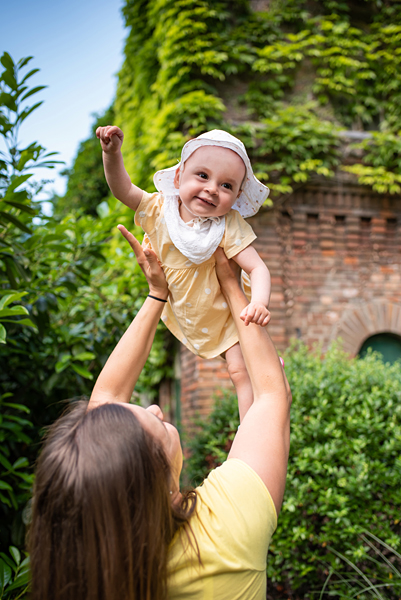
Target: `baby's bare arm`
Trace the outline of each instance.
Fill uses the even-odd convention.
[[[135,211],[142,199],[143,191],[132,183],[128,174],[125,168],[121,151],[124,135],[121,129],[115,126],[97,127],[96,134],[100,141],[103,153],[103,161],[106,179],[112,193],[116,198]]]
[[[240,317],[246,324],[253,323],[263,326],[267,325],[270,319],[270,313],[268,309],[270,300],[271,286],[271,279],[269,270],[253,246],[248,247],[232,258],[250,277],[252,294],[250,304],[242,310]]]

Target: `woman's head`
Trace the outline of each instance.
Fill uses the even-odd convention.
[[[38,463],[34,496],[33,516],[29,539],[31,557],[34,600],[88,600],[146,598],[161,598],[165,595],[167,549],[174,533],[189,513],[180,506],[176,511],[171,505],[172,474],[166,450],[168,441],[161,443],[162,432],[156,435],[152,434],[141,411],[122,404],[105,404],[87,412],[87,403],[81,403],[56,423],[50,432]],[[154,414],[154,427],[164,427]]]
[[[181,473],[183,461],[182,451],[179,433],[173,425],[165,421],[163,413],[158,405],[152,405],[145,409],[141,406],[129,404],[124,404],[124,408],[133,412],[147,433],[154,439],[154,443],[159,444],[163,450],[170,465],[170,491],[175,492],[179,489],[179,478]]]

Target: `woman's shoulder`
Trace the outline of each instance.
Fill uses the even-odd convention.
[[[189,523],[189,530],[196,541],[205,572],[210,575],[232,571],[234,565],[239,565],[241,570],[265,572],[266,558],[269,544],[277,523],[275,508],[267,488],[257,474],[245,463],[238,459],[229,459],[211,472],[202,484],[197,489],[197,504],[196,509]],[[182,534],[177,536],[171,548],[171,564],[173,569],[184,568],[187,560],[195,559],[193,553],[184,558],[188,543]]]
[[[277,526],[277,515],[273,501],[267,488],[257,473],[243,461],[238,459],[229,459],[220,466],[214,469],[197,490],[199,504],[198,515],[203,527],[212,530],[218,530],[223,542],[241,546],[253,544],[259,547],[267,549],[270,539]]]
[[[225,507],[227,507],[227,500],[230,505],[241,507],[246,510],[258,507],[270,513],[275,527],[277,522],[277,517],[276,512],[272,498],[267,488],[261,478],[250,466],[240,459],[233,458],[227,460],[220,466],[211,471],[203,483],[197,490],[203,501],[213,502],[217,504],[222,501]]]

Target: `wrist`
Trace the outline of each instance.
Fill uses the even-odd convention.
[[[149,286],[149,291],[148,295],[159,299],[165,301],[167,301],[168,297],[169,294],[168,289],[164,289],[152,287]]]

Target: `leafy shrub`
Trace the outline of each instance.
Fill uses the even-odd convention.
[[[358,535],[363,530],[371,532],[396,551],[400,548],[401,464],[401,366],[385,364],[374,354],[369,354],[363,359],[349,359],[335,344],[322,359],[318,350],[311,352],[303,345],[290,348],[286,357],[286,372],[293,394],[290,456],[288,470],[287,487],[277,530],[272,541],[268,566],[268,577],[285,590],[297,590],[306,597],[314,590],[322,588],[328,572],[322,561],[330,554],[331,566],[339,568],[342,560],[328,551],[331,546],[353,563],[363,565],[368,559],[370,548]],[[225,458],[236,428],[236,402],[234,396],[218,402],[214,413],[189,445],[193,453],[188,466],[188,479],[198,481]],[[389,581],[389,573],[384,562],[376,568],[382,571],[381,578]]]
[[[369,532],[365,531],[360,536],[361,541],[371,550],[371,554],[366,557],[362,570],[355,563],[338,551],[328,548],[331,552],[327,558],[327,565],[329,573],[320,594],[322,596],[327,588],[331,596],[338,596],[344,598],[359,598],[387,600],[391,598],[399,598],[401,590],[401,555],[393,548]]]
[[[239,420],[238,409],[236,399],[231,392],[224,390],[223,394],[215,399],[214,409],[210,419],[205,420],[201,420],[196,424],[200,427],[196,434],[188,439],[186,445],[190,452],[189,457],[185,466],[185,476],[193,486],[199,485],[208,473],[211,470],[220,464],[225,460],[230,448],[239,424]]]
[[[15,62],[6,51],[0,58],[0,134],[5,150],[0,152],[0,198],[2,206],[0,213],[0,386],[4,395],[12,404],[3,403],[0,430],[0,546],[7,547],[10,543],[21,548],[24,538],[24,521],[23,512],[33,477],[27,467],[35,461],[41,429],[60,414],[62,400],[90,394],[94,379],[100,371],[112,349],[140,307],[147,292],[147,286],[143,275],[116,226],[120,221],[132,230],[133,212],[114,200],[105,201],[96,163],[92,172],[93,177],[90,194],[85,197],[84,207],[77,209],[76,205],[82,203],[77,182],[83,171],[80,164],[71,176],[70,195],[76,199],[70,212],[66,213],[67,201],[54,216],[45,216],[36,195],[43,185],[32,183],[33,169],[45,166],[52,169],[58,162],[37,142],[22,147],[19,137],[20,126],[41,103],[31,105],[31,97],[41,90],[43,86],[30,87],[30,80],[39,69],[26,71],[32,57]],[[157,384],[170,370],[168,339],[164,325],[159,325],[149,361],[141,376],[136,392],[142,396],[155,397]],[[90,140],[83,150],[93,158],[95,142],[101,166],[101,150],[97,140]],[[21,410],[30,414],[33,426],[21,417]]]
[[[21,554],[16,547],[10,546],[8,555],[2,552],[0,554],[0,600],[6,599],[11,600],[25,600],[27,593],[30,579],[29,560],[28,555],[22,560]]]
[[[33,483],[33,474],[29,467],[29,461],[24,455],[32,441],[29,434],[32,427],[31,421],[22,417],[21,413],[29,414],[30,410],[26,406],[9,402],[11,394],[3,394],[0,398],[0,504],[0,520],[7,526],[2,526],[0,536],[1,547],[7,544],[10,540],[10,535],[13,543],[23,544],[24,538],[23,511],[29,500]]]

